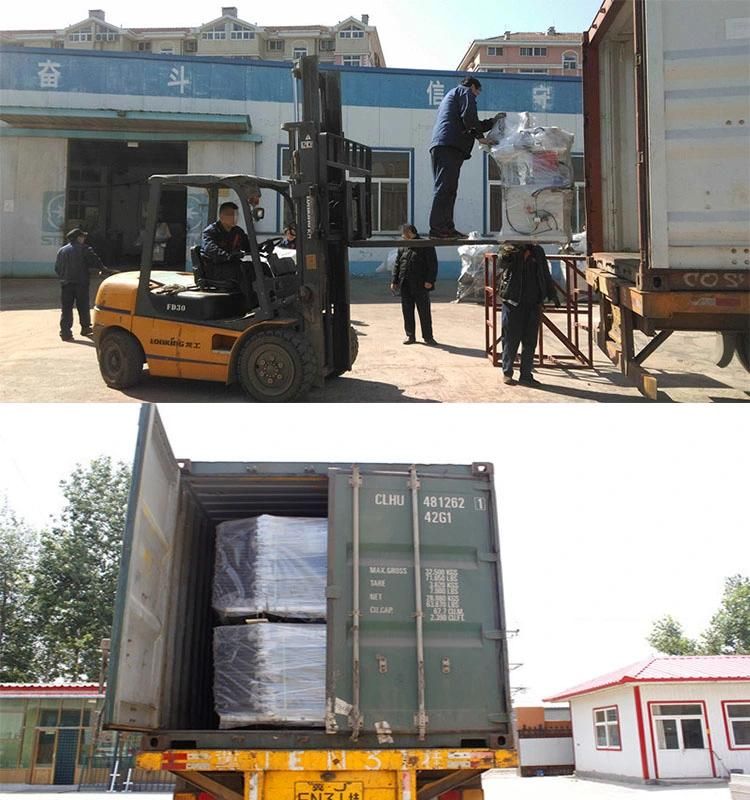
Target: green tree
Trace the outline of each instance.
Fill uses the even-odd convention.
[[[0,681],[32,681],[37,679],[35,664],[35,632],[31,604],[32,577],[37,547],[37,536],[24,522],[18,519],[6,501],[0,507],[0,607]]]
[[[647,640],[657,651],[666,655],[693,655],[698,653],[696,642],[686,637],[680,623],[669,614],[657,620],[653,625],[652,630]]]
[[[707,629],[701,636],[701,651],[707,654],[750,654],[750,578],[737,574],[726,579],[720,608],[712,618]]]
[[[42,534],[34,588],[36,621],[41,641],[39,663],[44,679],[95,680],[99,673],[101,639],[110,635],[130,476],[130,469],[122,463],[113,464],[109,457],[99,457],[86,466],[77,465],[69,478],[60,483],[66,503],[58,523]]]

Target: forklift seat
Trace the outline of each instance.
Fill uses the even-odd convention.
[[[204,261],[199,244],[190,248],[191,260],[194,272],[196,286],[203,290],[214,290],[230,292],[236,292],[240,291],[240,287],[239,282],[228,277],[215,274],[217,271],[212,264],[208,264]]]

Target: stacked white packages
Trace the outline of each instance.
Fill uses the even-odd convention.
[[[326,614],[327,519],[264,516],[228,521],[217,526],[216,554],[213,593],[213,608],[225,620],[233,617],[266,615],[297,620],[324,619]]]
[[[456,302],[468,302],[485,303],[485,256],[492,253],[497,254],[500,249],[495,245],[482,245],[468,243],[457,248],[461,263],[461,269],[457,285]],[[475,231],[469,234],[469,241],[480,238],[480,233]]]
[[[316,726],[324,724],[325,700],[326,626],[317,624],[280,624],[259,622],[254,624],[217,627],[214,631],[214,704],[222,729],[259,725],[292,725]]]
[[[503,199],[503,222],[500,238],[504,241],[568,242],[571,237],[571,215],[574,179],[571,152],[574,135],[560,128],[536,125],[531,113],[525,112],[521,114],[508,114],[498,120],[486,138],[494,143],[485,146],[500,168]]]

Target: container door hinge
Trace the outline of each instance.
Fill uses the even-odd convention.
[[[640,164],[644,164],[645,162],[645,155],[644,151],[639,151],[638,154],[638,163]]]
[[[635,53],[635,60],[634,62],[636,67],[641,67],[643,62],[642,55],[640,52],[636,52],[638,53]]]
[[[451,672],[451,665],[450,658],[444,657],[441,662],[441,666],[442,672],[446,674]]]
[[[386,657],[382,655],[375,655],[378,663],[378,669],[379,673],[383,674],[388,672],[388,662]]]

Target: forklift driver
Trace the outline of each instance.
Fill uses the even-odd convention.
[[[219,219],[210,225],[203,231],[201,243],[201,253],[205,263],[207,277],[216,280],[239,282],[242,255],[250,250],[250,244],[246,232],[237,225],[239,207],[234,202],[223,202],[219,208]]]

